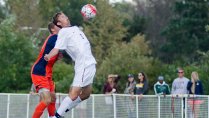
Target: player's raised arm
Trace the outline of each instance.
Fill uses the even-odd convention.
[[[53,48],[50,52],[49,54],[45,54],[44,58],[46,61],[50,60],[50,58],[58,54],[59,53],[59,49],[55,48]]]

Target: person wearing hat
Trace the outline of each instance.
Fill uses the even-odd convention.
[[[133,94],[134,92],[134,88],[136,84],[135,80],[134,79],[134,75],[130,74],[128,74],[128,80],[126,84],[126,87],[124,93],[127,94]]]
[[[127,75],[128,80],[126,84],[126,87],[124,91],[125,94],[133,95],[134,94],[134,90],[136,83],[136,81],[134,79],[134,75],[132,74],[128,74],[128,77]],[[127,109],[128,114],[128,118],[136,118],[134,110],[135,110],[135,107],[134,100],[129,98],[130,97],[126,97],[126,103],[128,110]]]
[[[163,95],[170,94],[170,89],[168,84],[164,81],[164,77],[163,76],[159,76],[158,78],[158,82],[156,84],[155,82],[154,88],[155,94],[158,95]]]

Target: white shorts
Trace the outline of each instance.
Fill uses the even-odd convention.
[[[96,71],[96,65],[94,64],[91,65],[85,68],[81,71],[75,72],[74,80],[73,81],[72,86],[79,87],[84,87],[93,83],[93,81]]]

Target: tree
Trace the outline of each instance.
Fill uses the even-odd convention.
[[[173,13],[171,9],[172,5],[173,5],[175,0],[147,0],[145,5],[142,2],[138,1],[136,2],[138,3],[136,7],[137,9],[137,13],[144,16],[146,21],[146,28],[144,32],[145,32],[146,38],[150,43],[150,46],[153,50],[153,56],[158,58],[161,57],[162,59],[161,51],[161,47],[165,42],[165,36],[164,38],[161,34],[161,32],[165,26],[166,27],[170,19],[171,18],[173,17]],[[143,8],[145,9],[142,9]]]
[[[114,7],[113,8],[117,10],[118,14],[120,15],[123,22],[123,26],[125,26],[127,30],[126,36],[123,39],[124,41],[129,42],[133,37],[139,33],[144,34],[146,27],[147,24],[146,19],[143,15],[139,14],[142,12],[140,11],[139,11],[135,5],[129,3],[123,2],[122,3],[118,3],[114,4]]]
[[[59,92],[68,93],[71,82],[72,83],[74,75],[74,68],[72,64],[67,64],[62,61],[58,61],[53,68],[54,69],[53,72],[53,79],[55,83],[56,88],[56,92]]]
[[[7,14],[6,9],[4,5],[0,3],[0,24],[6,16]]]
[[[21,32],[16,31],[16,29],[14,26],[15,21],[14,16],[10,16],[10,17],[5,19],[0,25],[0,57],[1,55],[0,62],[0,76],[1,74],[0,81],[0,92],[11,92],[24,91],[29,89],[31,85],[30,72],[31,64],[32,66],[31,62],[34,58],[33,57],[33,52],[32,43],[25,37],[21,33]]]
[[[40,0],[39,3],[40,14],[41,13],[43,19],[47,21],[47,22],[51,20],[52,16],[57,12],[59,12],[61,11],[65,13],[70,18],[71,24],[80,26],[81,24],[82,26],[83,20],[82,16],[80,12],[80,11],[83,5],[87,4],[88,3],[94,4],[92,0],[61,0],[63,1],[57,0],[53,0],[53,2],[50,0]]]
[[[206,51],[209,49],[208,45],[209,41],[209,34],[205,31],[205,27],[209,22],[208,5],[208,1],[204,0],[185,0],[183,1],[176,1],[174,6],[174,10],[175,16],[171,19],[169,24],[164,30],[162,34],[167,38],[166,42],[162,47],[162,51],[164,54],[162,58],[168,62],[172,62],[175,60],[181,60],[182,62],[186,62],[186,63],[195,61],[197,59],[197,55],[196,51],[198,50],[202,51]]]
[[[144,72],[148,75],[150,88],[152,90],[154,83],[156,82],[154,78],[159,75],[156,73],[160,73],[158,67],[160,67],[160,62],[152,57],[149,55],[151,55],[151,51],[148,45],[149,43],[145,41],[144,36],[136,35],[131,41],[130,43],[125,43],[125,42],[113,45],[110,51],[110,52],[109,56],[105,57],[102,63],[97,70],[97,77],[95,81],[95,87],[94,91],[97,92],[101,92],[101,89],[103,85],[108,74],[112,73],[117,74],[119,74],[122,78],[126,78],[129,73],[134,74],[136,74],[140,72]],[[120,82],[119,87],[120,85],[120,93],[123,92],[126,79],[122,79],[118,82]],[[137,77],[135,80],[138,81]]]
[[[40,16],[40,13],[38,7],[38,1],[30,0],[24,1],[26,0],[8,0],[6,1],[5,1],[7,9],[10,15],[11,14],[12,14],[16,16],[16,22],[15,24],[18,29],[27,28],[28,26],[29,30],[31,27],[32,29],[27,31],[31,31],[25,33],[31,33],[29,34],[36,32],[38,28],[40,28],[43,22],[41,21],[43,21]]]
[[[121,18],[108,2],[105,0],[99,0],[101,1],[97,1],[96,7],[98,12],[96,18],[95,18],[88,22],[84,25],[84,31],[87,35],[91,43],[93,52],[97,60],[99,66],[100,65],[105,57],[107,57],[110,51],[110,49],[116,42],[116,44],[122,41],[126,34],[126,28],[122,25],[122,21],[123,21]]]

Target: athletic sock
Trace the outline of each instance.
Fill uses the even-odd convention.
[[[71,109],[75,107],[82,101],[79,96],[78,96],[76,100],[72,101],[72,104],[70,104],[65,112],[67,112],[71,110]]]
[[[66,110],[68,109],[69,105],[71,105],[72,104],[72,101],[71,98],[69,96],[66,96],[64,99],[61,104],[60,107],[58,109],[55,115],[57,117],[59,115],[59,116],[63,116]],[[57,116],[56,115],[57,115]],[[58,117],[59,118],[59,117]]]
[[[63,117],[56,112],[54,117],[52,118],[61,118]]]
[[[40,118],[43,113],[44,110],[47,106],[43,101],[41,102],[37,105],[33,114],[33,117],[31,118]]]
[[[48,113],[49,113],[49,117],[51,117],[55,115],[56,108],[55,107],[55,102],[50,103],[47,107]]]

